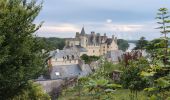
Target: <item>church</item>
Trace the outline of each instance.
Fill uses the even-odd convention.
[[[113,34],[111,38],[108,38],[105,33],[103,36],[99,33],[91,32],[91,34],[86,34],[84,27],[83,27],[81,31],[82,32],[76,32],[76,34],[75,38],[66,38],[65,41],[65,49],[76,49],[78,51],[79,55],[80,56],[84,54],[86,54],[90,56],[101,56],[107,54],[108,52],[118,50],[117,39],[118,38],[114,36]]]

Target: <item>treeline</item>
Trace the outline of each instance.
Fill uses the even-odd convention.
[[[41,41],[42,44],[45,50],[49,51],[57,49],[61,49],[60,50],[64,48],[65,44],[65,40],[62,38],[52,37],[48,38],[42,37],[37,37],[38,40]]]

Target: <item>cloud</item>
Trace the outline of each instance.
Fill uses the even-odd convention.
[[[149,39],[155,38],[160,36],[159,30],[155,30],[154,28],[157,27],[154,19],[156,15],[157,11],[160,7],[166,7],[170,9],[169,5],[170,1],[168,0],[163,1],[161,0],[45,0],[44,5],[42,10],[36,21],[36,23],[40,22],[41,21],[45,21],[45,22],[44,26],[36,33],[40,36],[47,37],[74,37],[76,31],[81,31],[82,26],[85,25],[85,30],[88,34],[91,31],[95,31],[102,34],[105,33],[110,36],[114,33],[116,35],[120,38],[129,39],[137,39],[143,36],[147,37]]]
[[[108,23],[112,23],[112,20],[111,19],[107,19],[106,22]]]
[[[86,33],[90,34],[91,31],[95,31],[96,33],[100,33],[102,34],[107,33],[107,34],[110,38],[113,34],[119,38],[130,39],[134,38],[135,39],[140,38],[142,36],[149,37],[154,34],[148,34],[149,33],[156,33],[156,29],[155,31],[152,25],[147,23],[148,24],[122,24],[114,23],[100,22],[94,23],[96,22],[86,22],[85,25],[85,29]],[[47,24],[41,28],[38,32],[38,36],[45,37],[61,37],[63,38],[74,37],[76,32],[80,32],[82,27],[81,23],[63,23],[57,24],[51,23],[53,24]],[[145,34],[146,32],[147,34]],[[140,34],[141,33],[143,34]]]
[[[105,27],[113,31],[118,32],[135,32],[139,31],[143,29],[143,25],[139,25],[127,24],[106,24]]]
[[[41,27],[39,31],[40,32],[46,32],[49,33],[47,32],[51,33],[55,33],[68,32],[75,32],[79,30],[75,25],[71,24],[60,24],[60,25],[46,26]]]

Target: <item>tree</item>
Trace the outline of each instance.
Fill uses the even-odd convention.
[[[169,21],[170,16],[168,14],[168,9],[166,8],[160,8],[158,11],[156,19],[160,20],[158,21],[160,22],[156,22],[161,25],[161,26],[156,29],[160,29],[161,31],[160,32],[165,36],[163,37],[165,46],[164,49],[165,47],[164,52],[164,58],[163,59],[164,65],[165,67],[168,61],[168,56],[167,58],[168,52],[168,40],[167,35],[170,31],[169,28],[170,30],[170,24],[169,26],[170,20]]]
[[[147,46],[148,42],[149,41],[145,40],[145,37],[141,37],[140,40],[137,41],[136,46],[134,49],[136,50],[140,49],[141,51],[146,48],[144,47]]]
[[[126,51],[127,50],[129,46],[128,41],[122,39],[118,39],[117,41],[118,47],[120,50]]]
[[[100,57],[96,56],[89,56],[85,54],[84,53],[81,57],[81,59],[85,61],[85,63],[89,63],[88,64],[92,62],[92,61],[96,61],[99,60]]]
[[[33,81],[29,81],[29,83],[26,89],[25,89],[18,95],[13,98],[13,100],[51,100],[49,95],[45,93],[45,92],[42,87],[38,84],[36,83],[31,82]]]
[[[42,37],[44,38],[40,37],[37,37],[37,39],[42,41],[43,44],[44,42],[44,49],[48,51],[59,49],[63,49],[65,45],[65,40],[61,38],[49,37],[51,38],[46,38]]]
[[[162,55],[164,54],[162,51],[162,49],[165,47],[164,40],[159,38],[158,39],[154,39],[154,40],[148,42],[147,46],[145,47],[146,51],[150,54],[150,57],[153,63],[154,62],[157,60],[162,61],[161,59],[163,59]]]
[[[38,30],[41,25],[37,25],[33,23],[35,19],[39,13],[42,7],[42,4],[38,4],[37,5],[36,0],[29,0],[29,2],[26,1],[28,0],[1,0],[0,3],[0,99],[3,100],[11,99],[15,96],[19,94],[21,92],[28,86],[29,82],[28,83],[29,80],[37,78],[44,69],[45,64],[44,63],[44,54],[42,54],[41,50],[42,50],[40,44],[33,34]]]
[[[131,60],[131,63],[130,61],[128,66],[125,66],[127,67],[123,69],[123,74],[122,72],[120,79],[121,77],[121,83],[124,88],[129,89],[130,89],[132,94],[133,94],[136,93],[136,97],[137,97],[137,92],[140,91],[149,86],[149,84],[146,79],[143,79],[140,75],[140,73],[144,70],[146,70],[149,65],[148,61],[146,59],[142,58],[138,59],[140,60]],[[132,95],[132,98],[134,99],[134,96]]]

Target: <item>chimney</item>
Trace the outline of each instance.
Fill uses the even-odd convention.
[[[95,33],[93,30],[91,33],[94,37]]]
[[[78,32],[76,32],[76,37],[79,37],[80,33]]]
[[[112,39],[114,40],[114,35],[112,35]]]
[[[115,37],[115,41],[117,44],[117,37]]]

